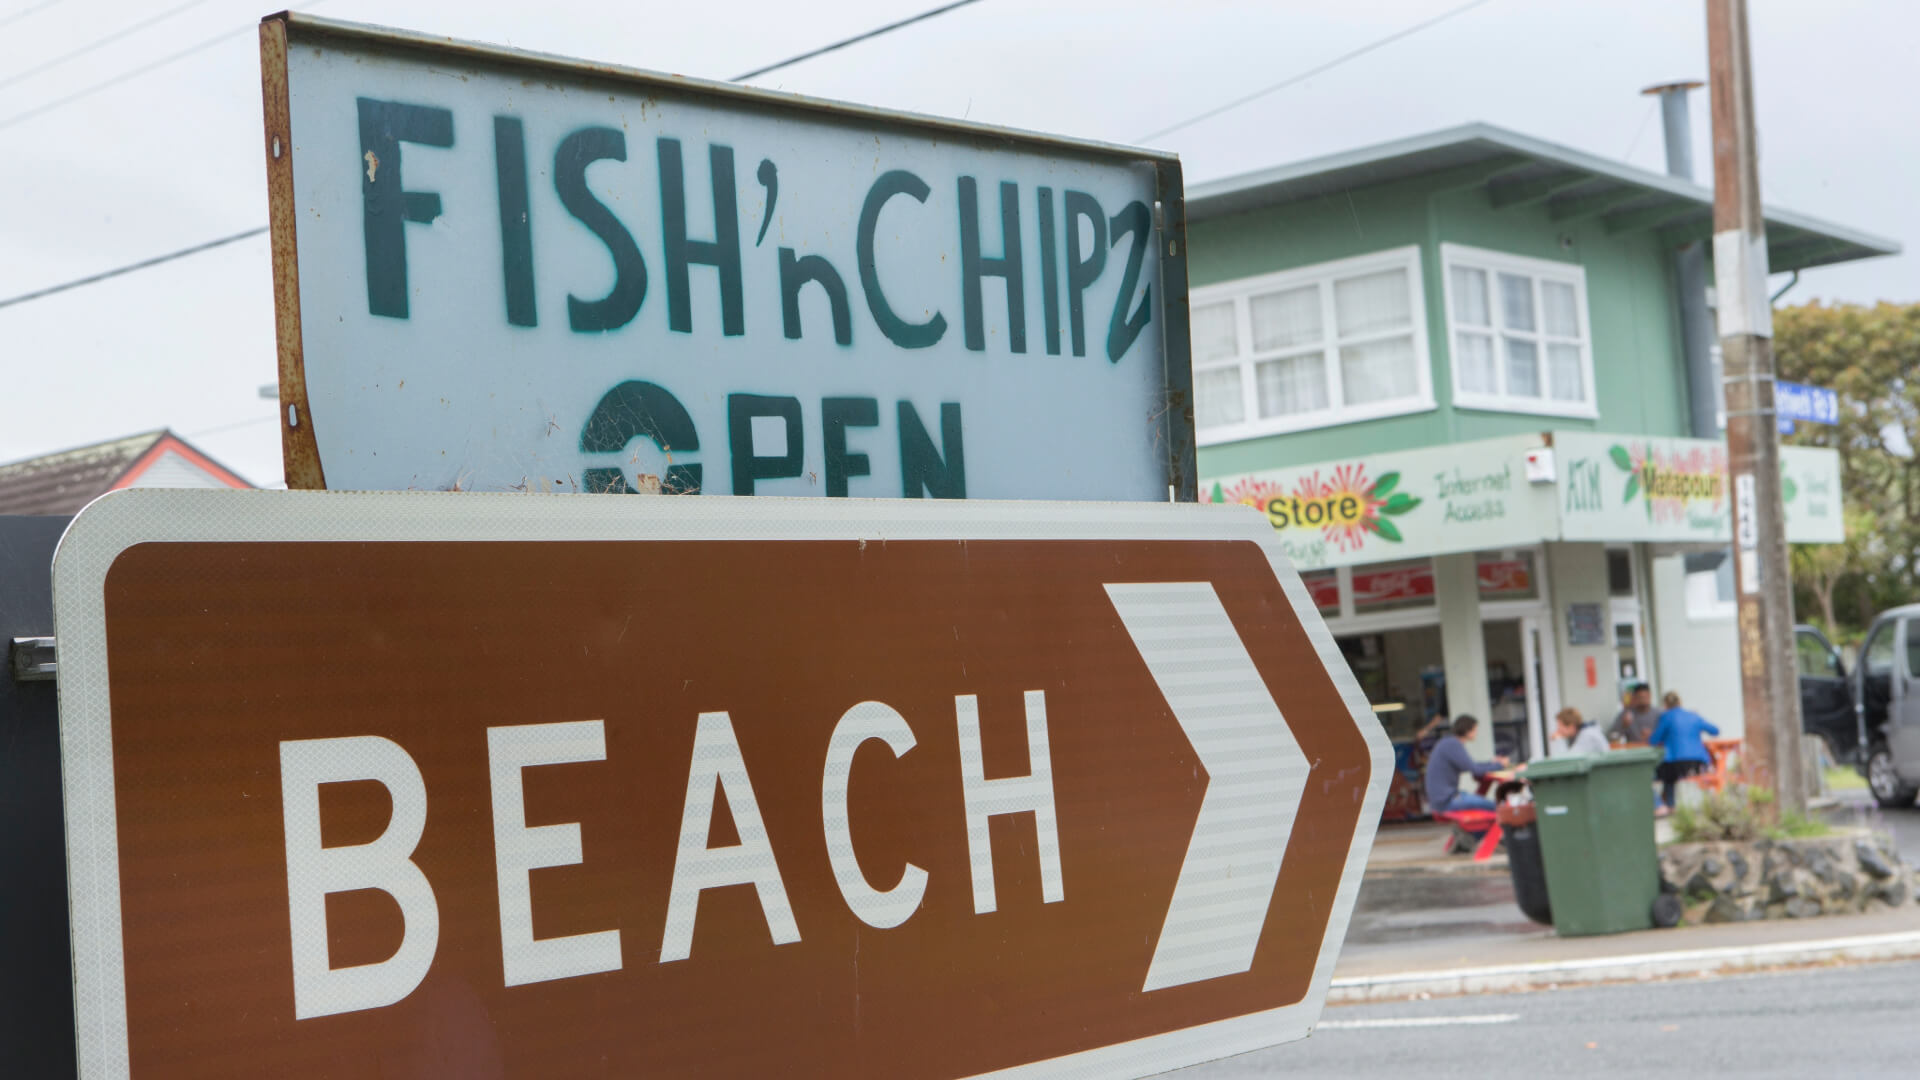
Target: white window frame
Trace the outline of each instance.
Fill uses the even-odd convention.
[[[1233,359],[1193,363],[1196,391],[1201,372],[1239,367],[1245,418],[1242,422],[1196,429],[1197,445],[1204,446],[1433,410],[1436,406],[1433,394],[1430,349],[1420,246],[1412,245],[1194,289],[1190,295],[1189,309],[1226,301],[1233,302],[1239,353]],[[1407,273],[1410,292],[1410,311],[1417,393],[1409,398],[1346,407],[1338,351],[1341,344],[1359,344],[1403,336],[1401,331],[1378,332],[1343,341],[1339,336],[1332,284],[1336,280],[1388,269],[1402,269]],[[1313,348],[1304,346],[1262,354],[1254,352],[1248,301],[1252,296],[1308,285],[1318,286],[1325,335],[1319,349],[1327,366],[1328,409],[1267,419],[1258,416],[1256,364],[1277,356],[1310,353]]]
[[[1589,312],[1585,272],[1582,265],[1534,258],[1444,242],[1441,247],[1441,274],[1446,320],[1446,340],[1455,406],[1464,409],[1597,419],[1593,351],[1593,327]],[[1495,339],[1495,375],[1503,390],[1496,394],[1462,390],[1457,343],[1459,329],[1482,333],[1483,328],[1456,326],[1452,283],[1454,266],[1487,272],[1491,326],[1483,329]],[[1576,403],[1552,399],[1543,295],[1540,283],[1545,278],[1573,286],[1580,325],[1581,373],[1584,400]],[[1504,340],[1506,336],[1530,337],[1536,343],[1542,396],[1535,398],[1505,394],[1507,370]],[[1536,330],[1530,333],[1505,330],[1497,275],[1502,270],[1532,277]],[[1567,339],[1555,339],[1552,344],[1568,344]]]

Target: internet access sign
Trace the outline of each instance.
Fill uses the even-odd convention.
[[[1179,160],[1167,154],[1036,135],[285,14],[262,23],[266,134],[287,479],[292,487],[1135,500],[1194,499],[1183,201]]]
[[[82,1077],[293,1076],[1137,1077],[1303,1037],[1318,1019],[1390,775],[1386,740],[1265,520],[1248,511],[1169,506],[138,490],[106,497],[81,514],[61,546],[54,574]]]

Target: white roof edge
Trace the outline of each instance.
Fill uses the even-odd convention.
[[[1711,207],[1714,193],[1707,186],[1646,170],[1479,121],[1297,162],[1189,185],[1186,196],[1190,216],[1197,204],[1342,169],[1353,168],[1469,142],[1482,142],[1531,158],[1593,173],[1597,176]],[[1762,210],[1767,221],[1821,235],[1882,254],[1896,254],[1903,250],[1900,242],[1767,204]]]

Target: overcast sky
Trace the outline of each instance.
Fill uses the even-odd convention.
[[[248,0],[62,0],[7,23],[45,0],[0,0],[0,299],[264,223],[266,215],[256,21],[269,8]],[[1128,0],[986,0],[971,7],[758,80],[759,84],[812,95],[1127,143],[1456,6],[1461,0],[1379,0],[1139,3]],[[1663,169],[1660,125],[1642,86],[1706,73],[1703,4],[1686,0],[1496,0],[1305,82],[1154,141],[1181,154],[1191,183],[1479,120],[1647,168]],[[264,237],[0,312],[0,462],[165,425],[262,485],[281,479],[275,406],[257,396],[276,377],[268,244]],[[1914,134],[1920,6],[1891,0],[1752,0],[1752,17],[1765,201],[1898,240],[1911,252],[1920,242],[1920,137]],[[718,79],[931,7],[934,0],[610,2],[606,0],[322,0],[314,13]],[[1787,300],[1920,300],[1920,255],[1810,271]],[[15,117],[229,31],[243,31],[194,56],[21,121]],[[40,73],[21,74],[181,4],[180,14]],[[1696,166],[1709,181],[1707,101],[1695,95]]]

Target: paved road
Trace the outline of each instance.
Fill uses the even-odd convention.
[[[1321,1028],[1308,1040],[1172,1074],[1164,1080],[1223,1080],[1388,1077],[1547,1077],[1556,1080],[1634,1076],[1846,1077],[1913,1077],[1920,1062],[1920,1025],[1915,1022],[1916,997],[1920,997],[1920,962],[1760,975],[1328,1008]]]

